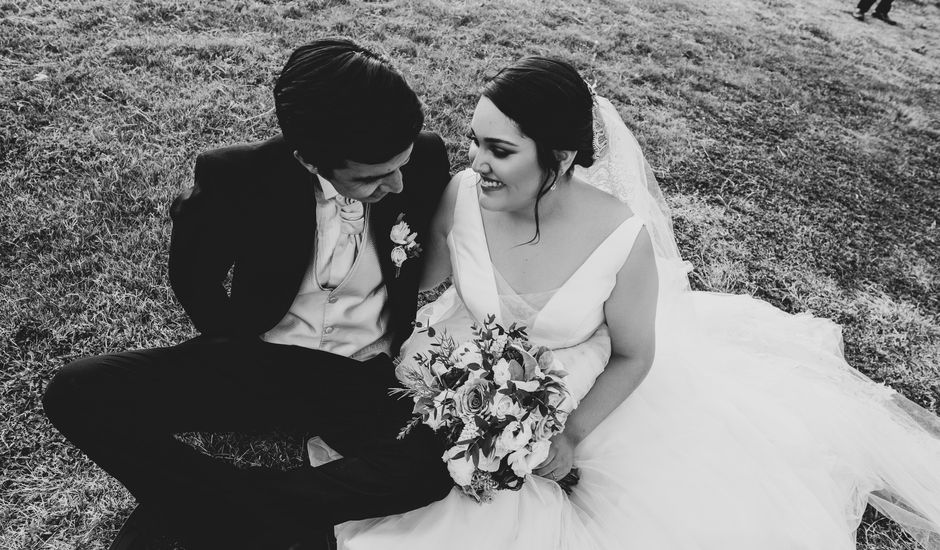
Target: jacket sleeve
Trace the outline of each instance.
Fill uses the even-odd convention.
[[[234,199],[221,184],[224,180],[220,161],[203,153],[196,160],[194,186],[180,194],[173,202],[170,211],[172,230],[169,260],[169,276],[172,289],[198,331],[207,335],[230,334],[234,332],[234,320],[232,304],[224,284],[235,257],[235,214]]]

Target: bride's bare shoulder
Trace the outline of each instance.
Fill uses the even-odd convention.
[[[580,180],[576,179],[570,183],[574,186],[573,195],[578,198],[575,202],[578,216],[589,216],[595,225],[609,228],[611,231],[617,227],[626,220],[634,215],[630,207],[615,197]]]

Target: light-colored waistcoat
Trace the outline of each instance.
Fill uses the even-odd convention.
[[[389,314],[387,306],[387,294],[377,253],[370,230],[368,204],[366,208],[361,248],[350,271],[339,285],[333,290],[321,288],[316,279],[316,253],[312,255],[300,289],[285,317],[273,328],[262,336],[266,342],[317,349],[364,361],[380,353],[389,353],[391,338],[387,333]]]

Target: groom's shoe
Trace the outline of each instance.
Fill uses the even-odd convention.
[[[138,505],[127,518],[110,546],[108,550],[156,550],[155,541],[159,540],[159,526],[156,519],[147,508]]]

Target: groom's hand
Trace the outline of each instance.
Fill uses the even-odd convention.
[[[571,471],[573,466],[576,443],[564,431],[552,437],[548,456],[545,461],[535,468],[534,473],[540,476],[556,481],[564,479]]]

